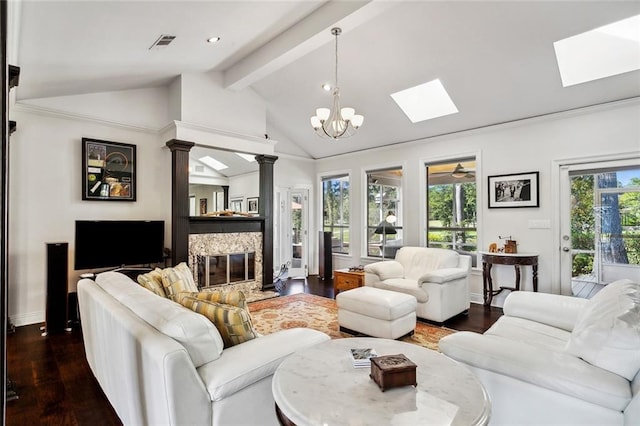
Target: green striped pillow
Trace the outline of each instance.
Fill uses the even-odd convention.
[[[162,271],[160,268],[156,268],[156,269],[147,273],[138,275],[137,282],[143,287],[164,298],[166,298],[166,294],[163,286],[162,279]]]
[[[203,300],[220,304],[232,305],[243,309],[248,310],[248,307],[244,293],[238,290],[203,290],[199,292],[182,292],[176,296],[176,302],[181,303],[181,298],[190,296],[200,300]]]
[[[184,306],[207,317],[216,327],[220,333],[224,343],[224,349],[254,339],[257,335],[253,328],[250,315],[248,310],[235,306],[202,300],[192,296],[182,296],[179,302]]]
[[[172,268],[166,268],[162,270],[162,283],[167,297],[174,301],[178,301],[177,294],[183,292],[197,292],[198,290],[191,271],[185,262],[183,262]]]

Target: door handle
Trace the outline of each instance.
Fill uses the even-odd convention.
[[[563,246],[562,251],[567,252],[571,251],[570,250],[570,248],[568,247],[564,247]]]

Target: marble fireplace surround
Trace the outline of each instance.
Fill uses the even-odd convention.
[[[262,246],[262,241],[263,237],[261,232],[231,232],[227,233],[215,233],[189,234],[188,264],[192,271],[198,271],[197,260],[198,256],[212,255],[219,255],[249,252],[255,252],[255,280],[229,284],[221,286],[219,288],[240,290],[246,293],[258,292],[262,290],[263,253]],[[196,273],[194,277],[196,283],[200,286],[198,274]]]

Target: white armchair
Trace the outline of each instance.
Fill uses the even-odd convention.
[[[365,285],[393,291],[401,292],[413,295],[417,300],[417,306],[416,311],[417,317],[436,322],[443,322],[452,317],[468,310],[470,305],[469,286],[469,275],[471,268],[471,257],[459,254],[452,250],[422,247],[402,247],[396,254],[395,260],[389,261],[376,262],[365,266]]]

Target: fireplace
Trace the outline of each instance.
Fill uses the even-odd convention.
[[[256,259],[255,252],[232,253],[207,255],[197,255],[198,284],[202,287],[207,287],[228,285],[251,281],[255,281],[255,263]]]
[[[223,287],[227,289],[239,290],[248,293],[262,290],[263,259],[262,252],[262,232],[224,232],[222,233],[189,234],[189,265],[194,274],[194,278],[198,288],[211,287]]]

